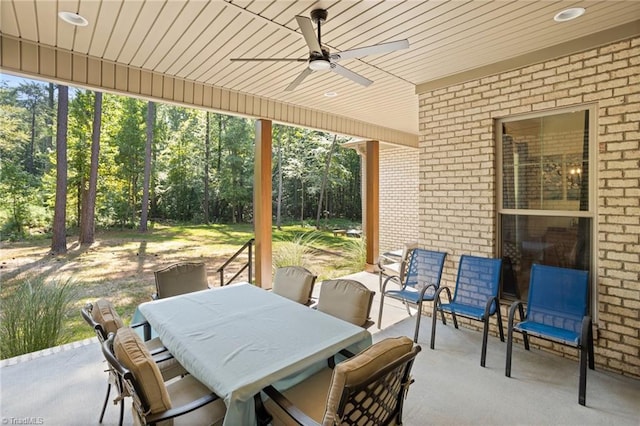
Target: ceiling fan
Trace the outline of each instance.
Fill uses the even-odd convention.
[[[366,87],[373,83],[373,81],[338,64],[339,60],[358,58],[368,55],[387,53],[408,48],[410,43],[406,39],[343,51],[336,53],[330,53],[329,49],[321,44],[321,25],[327,20],[328,12],[324,9],[315,9],[310,12],[311,19],[304,16],[297,15],[296,20],[310,51],[308,59],[296,58],[232,58],[231,61],[282,61],[307,62],[307,67],[284,89],[291,92],[308,76],[315,71],[332,71],[357,83]],[[314,30],[312,21],[317,24],[317,38]]]

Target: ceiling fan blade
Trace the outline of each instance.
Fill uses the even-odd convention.
[[[312,69],[306,68],[285,88],[285,91],[292,91],[309,75],[314,71],[310,70]]]
[[[231,63],[232,62],[247,61],[269,61],[290,62],[307,62],[307,59],[297,58],[230,58]]]
[[[322,53],[321,47],[316,36],[311,19],[304,16],[296,15],[296,19],[299,27],[302,33],[309,48],[310,52]]]
[[[406,39],[396,41],[378,44],[376,45],[358,48],[336,53],[330,55],[331,59],[335,61],[347,59],[358,58],[363,56],[379,54],[392,52],[398,50],[409,48],[409,41]]]
[[[331,66],[331,70],[336,73],[353,81],[363,86],[367,87],[373,83],[373,81],[366,78],[346,68],[332,62]]]

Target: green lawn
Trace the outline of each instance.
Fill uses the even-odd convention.
[[[2,287],[0,296],[3,300],[10,295],[26,276],[45,276],[47,281],[71,279],[75,284],[72,308],[64,322],[65,340],[71,341],[93,336],[93,332],[80,317],[79,310],[86,303],[104,297],[112,301],[121,315],[128,321],[137,305],[149,299],[155,288],[153,272],[177,261],[201,261],[207,264],[209,283],[214,286],[220,285],[216,270],[240,247],[253,236],[252,225],[164,225],[156,224],[145,235],[134,230],[97,232],[95,244],[90,247],[79,247],[76,235],[68,235],[68,254],[57,256],[48,255],[50,239],[38,238],[27,241],[4,243],[1,256]],[[363,246],[361,241],[344,237],[335,237],[330,230],[318,231],[309,226],[289,225],[273,231],[274,259],[285,246],[291,247],[291,241],[301,241],[305,245],[304,264],[319,276],[319,280],[342,276],[361,270],[361,266],[357,264]],[[230,265],[230,277],[240,267],[241,263]],[[246,262],[246,256],[240,256],[240,262]],[[247,280],[247,275],[243,274],[240,279]]]

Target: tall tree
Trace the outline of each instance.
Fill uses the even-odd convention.
[[[316,228],[320,229],[320,222],[322,210],[322,205],[323,197],[327,182],[330,168],[331,164],[332,155],[336,145],[337,145],[337,135],[334,135],[334,138],[328,153],[326,162],[319,193],[317,214],[316,221]]]
[[[89,245],[93,243],[95,239],[95,210],[99,159],[102,109],[102,92],[95,92],[93,125],[92,130],[91,157],[90,164],[89,185],[83,192],[81,217],[80,221],[79,240],[81,245]]]
[[[234,117],[226,117],[224,134],[225,166],[220,181],[220,193],[225,202],[231,207],[233,224],[244,221],[245,208],[252,202],[253,184],[253,155],[254,127],[250,121],[244,118]]]
[[[276,215],[276,225],[278,230],[281,230],[281,217],[282,201],[283,189],[282,185],[283,181],[282,164],[282,135],[278,138],[277,157],[277,176],[278,180],[277,187],[277,192]]]
[[[149,192],[151,172],[151,158],[153,137],[155,110],[155,103],[149,100],[147,109],[146,130],[146,137],[143,184],[143,190],[141,215],[139,232],[147,232],[147,226],[149,206]]]
[[[69,102],[68,121],[67,144],[68,174],[68,191],[75,188],[76,201],[75,205],[76,209],[75,219],[79,228],[80,226],[84,199],[88,185],[90,170],[90,163],[92,123],[93,117],[94,93],[88,90],[77,90],[75,96]]]
[[[33,81],[22,83],[18,86],[18,91],[22,94],[21,101],[22,105],[29,111],[30,133],[30,139],[25,159],[25,167],[27,171],[32,174],[36,174],[37,139],[41,133],[45,133],[39,124],[42,122],[42,116],[47,114],[41,114],[46,111],[45,100],[46,100],[44,87],[41,83]]]
[[[68,87],[63,85],[58,85],[58,98],[57,121],[56,144],[56,190],[51,251],[54,254],[66,253],[67,249],[66,242],[66,208],[67,186],[67,138],[68,106]]]
[[[44,149],[45,151],[53,148],[53,123],[55,100],[55,84],[50,82],[47,87],[47,96],[48,94],[47,102],[48,112],[45,118],[45,121],[48,131],[47,135],[44,142]]]
[[[209,174],[210,152],[210,114],[211,114],[208,110],[206,113],[205,148],[204,178],[204,201],[203,205],[204,221],[207,225],[210,221],[209,214],[209,204],[210,200],[209,187]]]
[[[132,225],[138,222],[136,212],[139,206],[141,172],[144,168],[145,137],[144,128],[145,119],[144,114],[144,105],[141,101],[131,98],[121,98],[122,114],[115,137],[115,141],[117,145],[117,154],[115,159],[119,167],[118,176],[124,186],[122,195],[124,203],[120,205],[118,214],[121,225],[128,223]]]
[[[25,170],[24,154],[28,149],[30,137],[29,126],[24,118],[28,113],[18,100],[18,91],[0,84],[0,210],[6,214],[7,223],[2,223],[3,238],[20,239],[26,235],[25,227],[30,219],[30,205],[33,201],[38,190],[37,179]]]

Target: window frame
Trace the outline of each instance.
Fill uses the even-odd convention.
[[[598,191],[596,187],[598,181],[597,176],[598,169],[597,114],[597,104],[582,104],[566,108],[558,108],[531,113],[511,115],[494,119],[495,129],[496,155],[496,231],[497,235],[496,244],[497,253],[501,254],[503,250],[502,231],[502,215],[556,216],[567,217],[579,217],[590,218],[592,223],[591,234],[590,290],[590,313],[595,324],[597,320],[598,293],[596,285],[597,279],[598,248],[597,197]],[[589,150],[588,157],[589,167],[588,174],[589,196],[588,209],[584,211],[524,209],[512,208],[503,208],[504,195],[503,180],[503,123],[533,119],[574,112],[582,112],[587,111],[589,118]],[[507,300],[501,296],[503,300]]]

